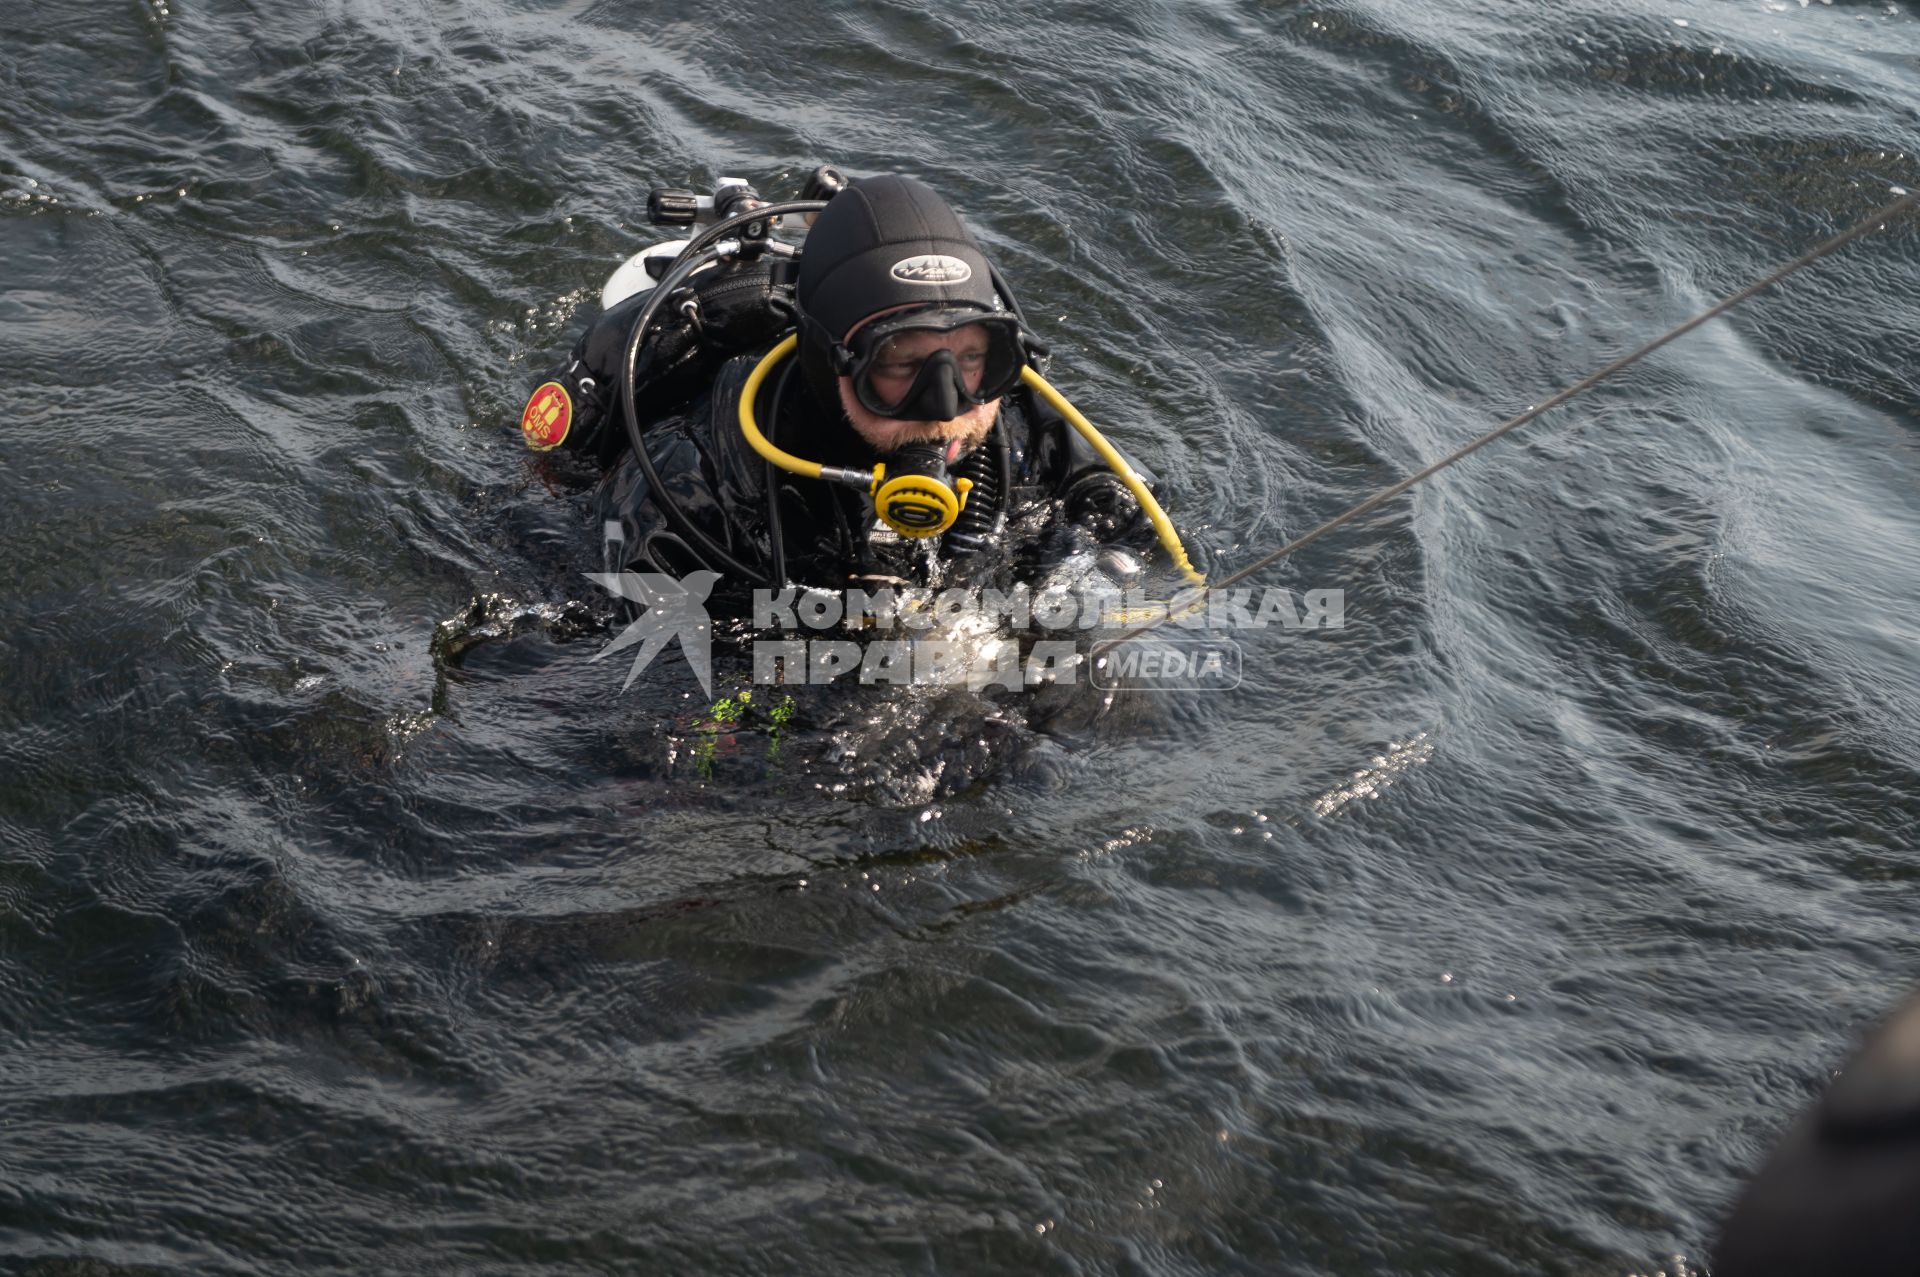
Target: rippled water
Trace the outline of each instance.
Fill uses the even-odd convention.
[[[1914,982],[1920,800],[1920,395],[1915,223],[1888,229],[1278,570],[1273,582],[1347,590],[1343,631],[1251,634],[1237,694],[1154,698],[1124,715],[869,692],[719,733],[681,665],[615,694],[583,474],[530,462],[512,428],[531,380],[584,323],[610,266],[645,242],[644,189],[741,173],[782,194],[818,162],[920,173],[965,210],[1056,348],[1054,379],[1156,471],[1217,562],[1245,562],[1920,183],[1920,17],[1903,2],[1181,3],[746,5],[708,12],[610,1],[283,5],[27,0],[0,41],[0,377],[6,590],[0,659],[0,1256],[26,1272],[945,1271],[1625,1274],[1699,1263],[1738,1182],[1866,1022]]]

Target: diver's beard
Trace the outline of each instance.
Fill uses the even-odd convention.
[[[909,421],[878,416],[860,404],[853,391],[850,378],[843,377],[838,380],[842,407],[855,432],[878,453],[887,454],[908,443],[960,441],[963,452],[970,451],[984,441],[995,423],[1001,401],[997,399],[973,407],[956,417],[945,421]]]

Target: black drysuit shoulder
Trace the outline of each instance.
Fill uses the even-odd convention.
[[[720,263],[696,273],[682,306],[670,314],[637,354],[634,405],[642,430],[682,409],[705,390],[726,360],[772,341],[787,319],[776,303],[771,261]],[[632,331],[651,294],[643,292],[619,301],[592,320],[567,357],[555,366],[535,394],[536,401],[549,383],[557,383],[568,399],[572,421],[557,444],[528,434],[530,446],[561,448],[596,458],[603,467],[614,463],[629,444],[618,388]]]

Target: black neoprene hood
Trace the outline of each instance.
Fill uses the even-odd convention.
[[[856,323],[878,312],[903,305],[971,303],[992,311],[1001,309],[986,258],[959,217],[938,194],[918,180],[893,174],[859,179],[834,195],[807,234],[797,284],[798,307],[830,340],[841,341]]]

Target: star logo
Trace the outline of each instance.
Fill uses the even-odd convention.
[[[680,578],[654,573],[586,573],[587,577],[611,593],[642,606],[646,610],[591,659],[597,660],[637,644],[641,647],[620,690],[625,691],[673,638],[678,637],[688,662],[707,696],[711,697],[711,622],[704,605],[720,574],[703,569]]]

